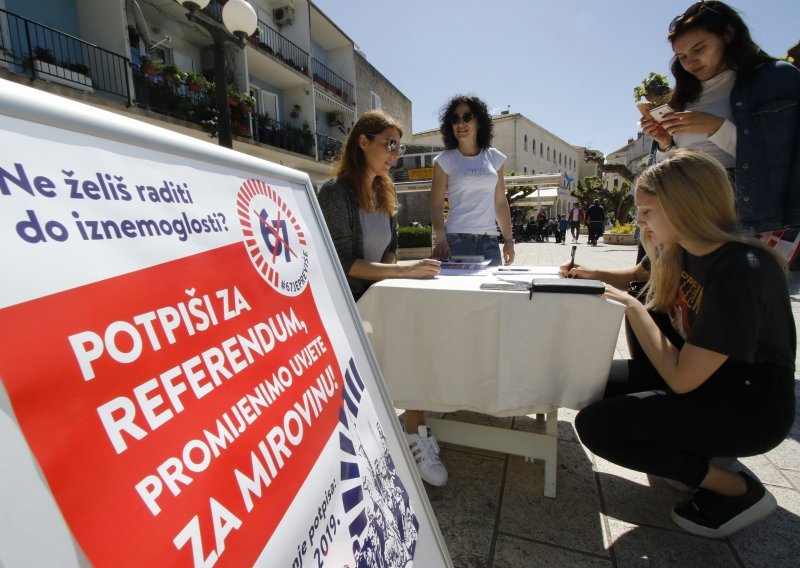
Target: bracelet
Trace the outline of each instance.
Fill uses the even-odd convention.
[[[509,244],[513,246],[514,244],[515,246],[515,239],[504,239],[504,244]]]
[[[659,145],[658,149],[662,152],[667,152],[676,149],[677,147],[674,142],[674,138],[671,138],[670,143],[667,147],[662,150]]]

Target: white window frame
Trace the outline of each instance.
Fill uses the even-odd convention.
[[[370,91],[370,110],[382,110],[382,101],[380,96],[373,91]]]

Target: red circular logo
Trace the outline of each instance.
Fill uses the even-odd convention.
[[[251,261],[258,272],[276,291],[288,296],[298,296],[305,288],[308,281],[309,257],[305,232],[287,204],[276,190],[262,181],[253,179],[244,182],[240,188],[237,198],[237,208],[244,237],[244,243]]]

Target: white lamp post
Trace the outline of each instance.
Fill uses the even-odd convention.
[[[244,49],[247,37],[254,33],[257,27],[257,16],[252,6],[246,0],[229,0],[222,9],[222,17],[225,26],[201,12],[211,0],[185,0],[180,3],[189,11],[186,15],[187,19],[203,27],[211,36],[213,40],[214,79],[215,87],[215,104],[217,112],[218,136],[219,145],[232,148],[232,141],[230,111],[227,100],[226,65],[224,50],[226,41]]]

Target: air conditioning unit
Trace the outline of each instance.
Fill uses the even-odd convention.
[[[286,25],[290,25],[294,22],[295,14],[295,8],[289,5],[285,5],[287,6],[280,7],[273,10],[273,19],[276,25],[281,26]]]

